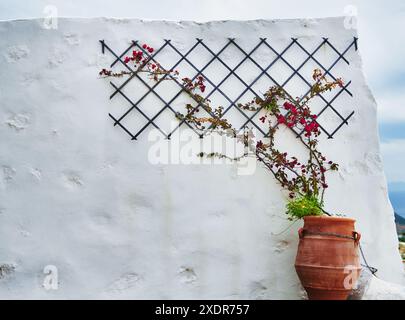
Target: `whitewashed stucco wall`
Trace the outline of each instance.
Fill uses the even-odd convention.
[[[181,49],[187,50],[198,36],[214,47],[223,44],[231,36],[248,48],[260,37],[268,37],[279,51],[293,36],[312,48],[325,36],[342,51],[352,40],[356,31],[344,29],[342,19],[195,23],[191,22],[153,22],[101,19],[59,19],[57,31],[44,29],[40,20],[0,21],[0,163],[1,167],[0,194],[0,264],[6,266],[0,280],[0,298],[242,298],[301,299],[303,293],[293,267],[297,244],[298,222],[285,232],[278,234],[289,225],[284,213],[285,199],[271,176],[260,166],[253,175],[238,176],[236,165],[152,165],[148,160],[149,143],[146,134],[135,142],[111,122],[107,114],[126,104],[122,99],[108,100],[112,90],[107,81],[98,79],[97,72],[111,62],[111,56],[101,54],[98,39],[104,39],[119,52],[126,48],[130,40],[139,39],[157,47],[168,37]],[[344,213],[357,219],[357,228],[363,234],[362,243],[370,264],[378,268],[380,278],[399,283],[403,281],[402,267],[398,253],[392,209],[387,197],[386,183],[380,157],[375,102],[365,82],[358,51],[350,50],[347,55],[352,65],[338,64],[333,73],[352,80],[353,99],[345,98],[338,104],[343,114],[356,110],[348,126],[343,128],[332,141],[322,138],[321,145],[326,154],[341,165],[340,173],[331,177],[326,203],[328,211]],[[58,267],[59,289],[46,291],[43,287],[43,269],[47,264]],[[332,51],[325,47],[320,54],[320,59],[330,57]],[[295,143],[294,138],[285,133],[286,144]]]

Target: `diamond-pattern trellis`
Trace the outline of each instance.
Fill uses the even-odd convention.
[[[114,126],[120,126],[135,141],[150,125],[160,131],[164,137],[169,139],[174,132],[184,124],[189,127],[202,138],[209,128],[202,134],[196,131],[191,125],[184,121],[179,121],[178,125],[167,133],[157,124],[157,120],[162,113],[168,110],[175,116],[176,112],[172,106],[173,102],[183,93],[185,89],[180,81],[170,73],[162,77],[168,77],[175,83],[179,90],[169,99],[164,99],[156,89],[166,81],[153,82],[145,80],[129,65],[124,62],[123,58],[133,50],[142,50],[150,60],[161,65],[166,71],[175,69],[181,64],[185,64],[195,71],[194,77],[184,74],[194,80],[200,75],[204,76],[206,83],[211,86],[203,99],[209,99],[215,94],[219,94],[227,103],[224,109],[223,116],[232,110],[236,110],[244,119],[239,129],[241,130],[248,126],[253,127],[265,137],[267,133],[262,129],[255,119],[260,110],[253,113],[248,113],[238,107],[238,103],[245,103],[242,99],[246,93],[261,97],[261,93],[254,89],[255,84],[263,79],[269,82],[268,87],[275,85],[281,86],[287,90],[286,86],[294,79],[300,79],[309,89],[300,96],[304,97],[310,92],[311,84],[302,74],[303,67],[310,61],[314,64],[333,80],[337,78],[333,73],[334,67],[341,61],[349,65],[351,64],[345,56],[352,49],[357,50],[357,40],[355,36],[346,49],[340,52],[327,38],[323,38],[313,51],[308,51],[297,38],[293,38],[283,50],[277,51],[266,38],[260,38],[257,44],[250,51],[246,51],[235,39],[229,38],[216,53],[201,39],[197,39],[190,49],[183,53],[169,40],[164,40],[162,45],[151,54],[142,47],[138,41],[134,41],[121,54],[117,54],[104,40],[100,40],[102,53],[109,52],[114,59],[110,66],[111,68],[118,64],[129,71],[133,72],[122,84],[118,85],[109,81],[114,90],[109,99],[113,98],[119,93],[128,103],[128,109],[118,117],[108,114],[114,122]],[[352,81],[348,81],[334,96],[328,98],[323,95],[317,95],[324,105],[317,113],[317,121],[320,128],[330,140],[348,121],[355,111],[343,116],[332,104],[340,95],[345,94],[352,97],[352,93],[349,89]],[[158,99],[163,106],[154,116],[148,116],[140,105],[148,95],[152,95]],[[147,88],[146,92],[138,99],[129,96],[122,90],[133,80],[138,81]],[[198,48],[203,48],[212,56],[205,65],[199,68],[190,60],[190,54]],[[123,123],[126,117],[133,112],[137,112],[144,118],[145,124],[134,131],[127,128]],[[233,100],[222,86],[231,77],[237,79],[244,88]],[[220,81],[214,81],[206,74],[207,70],[214,62],[218,63],[226,69],[227,75]],[[292,72],[282,83],[272,76],[271,68],[280,61]],[[337,56],[330,65],[326,66],[317,59],[316,55],[321,48],[328,46]],[[254,65],[258,73],[251,81],[245,81],[238,72],[242,66],[248,62]],[[236,65],[231,67],[224,57],[224,51],[231,47],[236,50],[244,57]],[[327,110],[332,112],[337,116],[338,122],[333,130],[327,130],[322,124],[322,116]],[[164,50],[170,50],[178,56],[178,60],[174,64],[167,68],[158,60]],[[301,52],[306,57],[302,63],[296,67],[285,57],[292,47]],[[265,48],[273,53],[274,57],[263,66],[254,58],[254,54],[260,48]],[[195,101],[195,108],[203,107],[200,101]],[[304,132],[294,132],[299,138]],[[212,115],[208,109],[204,111]]]

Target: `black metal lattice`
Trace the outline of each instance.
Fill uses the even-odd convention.
[[[332,74],[332,70],[340,60],[350,65],[345,55],[353,46],[356,51],[358,38],[354,37],[352,42],[341,52],[326,38],[322,38],[321,42],[311,53],[295,38],[291,38],[291,42],[279,53],[265,38],[261,38],[258,44],[247,53],[233,38],[229,38],[224,46],[216,53],[211,50],[202,39],[196,39],[196,43],[184,54],[174,46],[170,40],[164,40],[163,44],[151,54],[140,45],[138,41],[132,41],[131,45],[119,55],[108,46],[104,40],[100,40],[103,55],[106,50],[115,58],[109,67],[113,67],[118,63],[133,73],[119,86],[109,81],[114,90],[109,99],[119,94],[131,105],[120,117],[116,118],[110,112],[109,116],[114,120],[114,126],[118,125],[135,140],[145,129],[151,125],[161,132],[168,140],[174,132],[184,124],[191,128],[198,135],[202,138],[209,128],[202,134],[196,131],[190,124],[183,120],[170,132],[166,132],[159,127],[155,120],[166,110],[170,110],[175,116],[176,112],[171,105],[186,89],[179,80],[170,73],[164,75],[163,79],[169,76],[178,86],[180,90],[167,102],[155,89],[165,81],[160,81],[152,84],[145,80],[130,66],[123,61],[123,57],[133,49],[141,50],[148,58],[152,62],[158,63],[156,59],[165,48],[173,50],[180,58],[169,68],[165,68],[159,63],[164,71],[174,70],[184,61],[197,73],[191,78],[193,82],[200,74],[213,87],[211,91],[206,94],[204,101],[217,92],[230,104],[225,108],[222,116],[226,115],[231,109],[236,109],[246,119],[239,129],[243,129],[250,125],[256,128],[265,138],[267,134],[254,120],[260,109],[249,115],[237,106],[241,98],[248,92],[256,96],[261,96],[252,87],[264,76],[274,84],[284,88],[294,77],[298,77],[308,86],[308,90],[302,97],[306,96],[310,91],[312,84],[307,81],[300,71],[308,61],[312,60],[323,73],[336,81],[336,77]],[[329,100],[321,94],[317,95],[325,104],[317,114],[317,123],[330,140],[342,126],[348,122],[354,111],[344,117],[332,104],[343,92],[352,97],[353,95],[349,89],[352,81],[349,81]],[[123,88],[133,79],[139,80],[148,89],[141,97],[135,102],[123,92]],[[154,116],[150,117],[141,109],[140,104],[149,94],[156,96],[164,105]],[[231,99],[221,87],[226,80],[232,76],[236,78],[243,84],[244,89],[235,99]],[[280,83],[273,78],[269,70],[279,60],[283,61],[291,70],[291,74],[284,82]],[[237,70],[248,60],[258,68],[259,73],[252,82],[247,83],[238,75]],[[204,48],[213,57],[200,69],[187,57],[199,46]],[[217,83],[213,81],[204,73],[215,60],[224,66],[228,71],[227,75]],[[122,122],[131,112],[139,112],[147,122],[135,132],[131,132]],[[233,69],[220,57],[229,46],[236,48],[244,57]],[[329,46],[338,56],[327,68],[314,55],[325,45]],[[337,126],[330,132],[323,127],[319,121],[322,114],[328,109],[333,111],[339,119]],[[262,45],[269,49],[276,55],[264,68],[252,56]],[[296,68],[286,59],[285,54],[294,46],[300,49],[306,56],[305,60]],[[197,105],[193,108],[204,107],[202,101],[196,101]],[[298,132],[294,131],[298,137],[302,135],[304,131]],[[204,110],[212,116],[211,110]]]

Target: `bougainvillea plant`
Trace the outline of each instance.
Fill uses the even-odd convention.
[[[256,97],[246,103],[241,103],[236,106],[246,111],[265,113],[259,120],[268,126],[268,140],[255,142],[254,137],[251,130],[246,130],[241,134],[224,116],[223,107],[211,108],[211,101],[202,96],[206,89],[204,76],[199,75],[192,79],[185,77],[181,79],[183,91],[197,102],[197,106],[186,104],[184,113],[177,112],[176,116],[179,121],[187,123],[203,134],[209,130],[235,137],[242,143],[248,151],[241,156],[232,158],[220,153],[199,153],[199,157],[216,157],[232,159],[236,161],[248,155],[252,150],[257,160],[265,166],[288,195],[289,199],[285,210],[290,219],[298,219],[308,215],[315,215],[330,214],[323,209],[325,191],[328,187],[326,176],[327,171],[337,171],[339,165],[328,159],[319,151],[318,138],[321,133],[316,115],[312,114],[309,105],[312,99],[321,94],[339,87],[343,87],[343,81],[339,78],[333,81],[328,80],[319,69],[315,69],[312,76],[314,82],[308,94],[300,98],[293,98],[281,86],[272,86],[264,93],[263,97]],[[147,73],[152,81],[158,82],[166,80],[177,80],[180,73],[176,70],[167,71],[157,63],[153,61],[151,55],[155,50],[145,43],[140,51],[133,51],[132,55],[124,58],[124,63],[132,63],[135,71],[123,71],[116,73],[106,69],[100,70],[100,75],[104,77],[119,77],[136,73]],[[276,146],[277,132],[283,125],[303,134],[298,137],[307,147],[307,159],[301,161],[297,157],[280,150]],[[202,107],[209,116],[198,116]]]

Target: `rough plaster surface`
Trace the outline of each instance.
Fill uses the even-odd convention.
[[[59,19],[57,30],[43,29],[40,20],[8,21],[0,22],[0,170],[0,298],[199,298],[300,299],[305,297],[293,267],[296,251],[298,222],[281,234],[289,224],[284,215],[285,196],[270,175],[259,166],[253,175],[237,176],[235,165],[152,165],[148,160],[149,143],[145,134],[136,143],[117,127],[113,127],[108,114],[121,106],[128,107],[123,100],[108,101],[108,96],[112,91],[107,81],[98,79],[97,72],[111,62],[111,56],[101,54],[98,39],[104,39],[120,53],[132,39],[141,39],[156,47],[168,37],[180,48],[186,51],[198,36],[214,46],[223,44],[227,37],[234,37],[248,48],[260,37],[268,37],[279,51],[294,36],[311,48],[318,44],[321,37],[327,37],[342,51],[350,42],[356,31],[344,29],[342,18],[318,20],[301,20],[197,23],[189,22],[147,22],[136,20],[96,19]],[[386,182],[380,156],[375,102],[362,74],[360,54],[352,50],[346,54],[352,65],[338,64],[333,73],[353,81],[354,99],[345,98],[337,104],[343,113],[356,109],[349,126],[343,128],[332,141],[322,139],[321,146],[327,155],[341,165],[340,173],[331,177],[326,202],[328,211],[343,213],[357,219],[357,228],[362,234],[362,244],[370,264],[379,269],[380,279],[403,284],[403,269],[397,249],[393,212],[387,196]],[[59,290],[45,290],[43,269],[49,264],[58,268]],[[327,60],[333,53],[325,47],[318,58]],[[285,133],[285,143],[295,143],[294,138]]]
[[[362,298],[364,300],[405,300],[405,286],[395,284],[373,277],[370,282]]]

